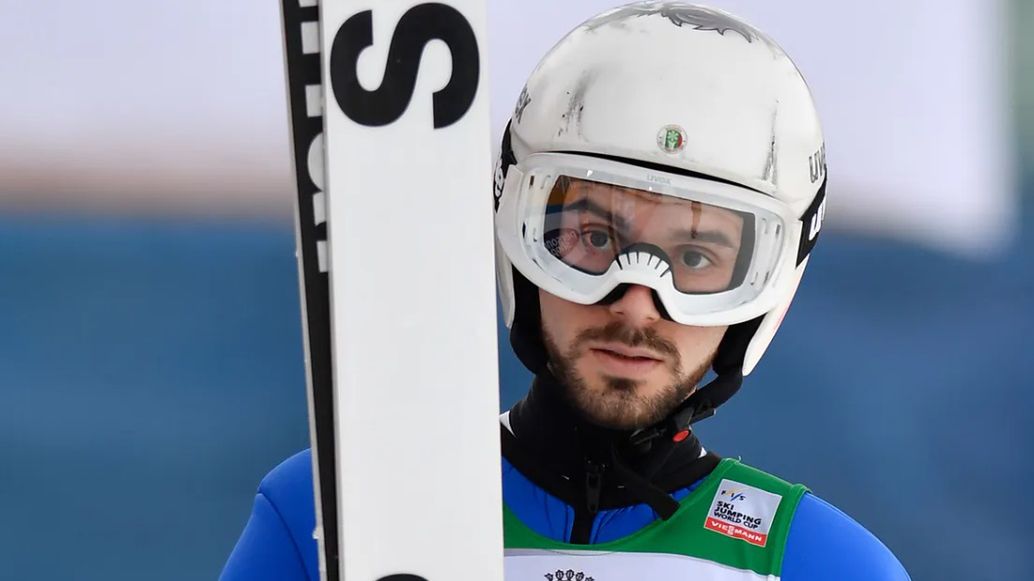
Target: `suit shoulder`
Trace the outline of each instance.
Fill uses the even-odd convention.
[[[286,525],[296,541],[310,541],[315,525],[315,514],[311,451],[307,449],[288,458],[269,472],[261,481],[258,492],[267,499]]]
[[[811,493],[807,493],[802,498],[792,519],[783,560],[782,577],[783,581],[808,581],[820,579],[837,579],[843,581],[908,581],[909,577],[899,560],[876,536],[852,518],[831,504]]]
[[[272,493],[274,496],[292,492],[303,487],[312,488],[312,464],[311,449],[306,449],[291,456],[272,469],[262,480],[259,486],[259,492],[269,497]]]
[[[253,506],[252,514],[238,542],[224,567],[220,580],[288,580],[318,579],[318,551],[313,536],[315,516],[311,470],[311,454],[306,450],[287,459],[268,473],[261,482]]]

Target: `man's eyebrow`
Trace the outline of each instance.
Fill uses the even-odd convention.
[[[563,211],[586,211],[592,213],[614,225],[620,230],[626,230],[628,227],[627,221],[620,216],[616,215],[587,197],[585,197],[563,207]]]
[[[672,234],[672,238],[689,239],[695,241],[717,244],[737,251],[739,247],[739,242],[734,243],[732,239],[722,230],[706,230],[702,231],[686,228],[688,229],[676,229]]]

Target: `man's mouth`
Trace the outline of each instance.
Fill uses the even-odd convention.
[[[656,354],[649,350],[610,344],[591,347],[589,352],[602,372],[608,375],[633,378],[647,375],[663,362]]]
[[[631,347],[619,344],[602,344],[591,348],[595,350],[601,351],[619,358],[627,359],[637,361],[662,361],[663,358],[650,349]]]

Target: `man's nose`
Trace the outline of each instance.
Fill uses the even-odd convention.
[[[622,318],[630,325],[640,327],[655,323],[661,318],[654,300],[652,289],[645,286],[631,284],[626,290],[620,299],[610,304],[609,309],[612,314]]]

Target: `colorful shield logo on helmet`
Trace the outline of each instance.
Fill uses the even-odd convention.
[[[674,125],[667,125],[658,132],[657,139],[658,146],[664,151],[668,153],[676,153],[680,151],[685,147],[686,137],[685,131],[680,126]]]

